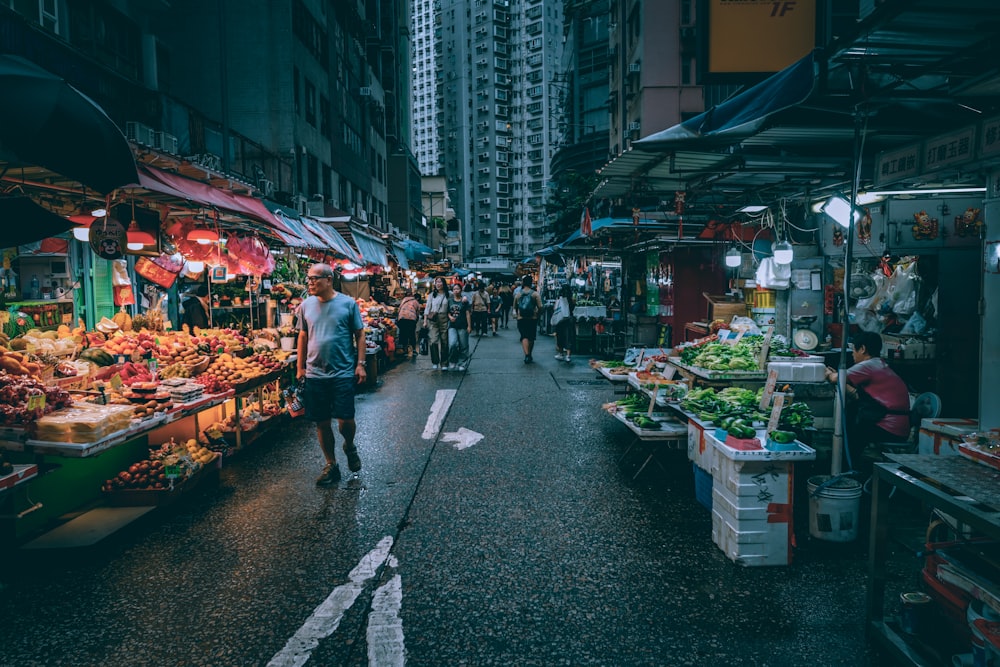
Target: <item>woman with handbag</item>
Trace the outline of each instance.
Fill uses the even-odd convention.
[[[571,357],[572,340],[575,333],[575,320],[573,316],[574,304],[571,287],[567,283],[561,287],[550,321],[555,330],[556,340],[556,360],[571,362]]]
[[[429,328],[429,341],[432,370],[438,370],[442,364],[447,364],[448,336],[449,323],[448,316],[448,306],[449,298],[446,280],[441,276],[434,278],[432,293],[428,296],[424,311],[423,326]]]

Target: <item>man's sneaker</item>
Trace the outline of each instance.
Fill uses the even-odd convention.
[[[564,361],[569,362],[571,362],[571,356],[570,354],[566,354],[564,358]]]
[[[457,370],[461,372],[465,371],[466,370],[466,366],[464,364],[460,364],[457,366]]]
[[[341,472],[338,465],[335,463],[328,463],[324,468],[321,474],[316,481],[316,485],[320,486],[324,486],[336,483],[341,480]]]
[[[527,355],[525,355],[524,358],[523,363],[526,364],[530,363],[530,357]]]
[[[456,370],[456,364],[452,363],[451,362],[448,366],[447,370],[452,371]]]
[[[345,455],[346,453],[348,467],[351,472],[357,472],[361,470],[362,464],[357,448],[353,446],[349,448],[345,445],[343,448]]]
[[[439,370],[439,365],[437,364],[432,364],[432,370]]]
[[[561,361],[565,360],[565,357],[561,354],[557,354],[553,357],[557,360]]]

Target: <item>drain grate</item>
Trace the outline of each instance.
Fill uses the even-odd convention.
[[[566,380],[562,381],[567,385],[572,386],[608,386],[607,381],[602,379],[598,379],[594,380]]]

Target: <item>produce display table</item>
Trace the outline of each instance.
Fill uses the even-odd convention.
[[[19,484],[21,484],[35,477],[38,473],[38,469],[37,465],[31,464],[15,464],[11,473],[0,477],[0,497]]]

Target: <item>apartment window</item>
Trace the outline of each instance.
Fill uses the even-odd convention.
[[[293,67],[293,110],[295,115],[297,116],[301,113],[300,100],[300,74],[297,67]]]
[[[329,101],[326,97],[321,95],[319,107],[320,129],[321,134],[326,138],[330,138],[330,105]]]
[[[315,127],[316,125],[316,90],[314,86],[310,81],[306,80],[305,82],[304,91],[305,118],[306,122]]]

